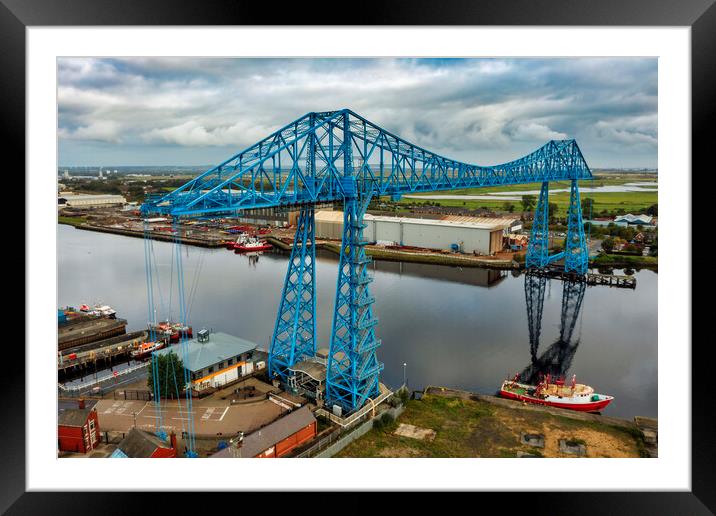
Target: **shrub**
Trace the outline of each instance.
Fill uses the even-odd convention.
[[[601,245],[604,250],[608,253],[612,251],[613,251],[615,243],[614,239],[610,237],[602,241]]]

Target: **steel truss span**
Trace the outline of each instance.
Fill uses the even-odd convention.
[[[507,163],[491,166],[468,164],[444,157],[406,141],[347,109],[337,111],[308,113],[169,193],[149,196],[142,207],[143,214],[163,214],[178,217],[235,215],[246,209],[265,208],[299,208],[301,212],[270,347],[269,373],[284,380],[289,370],[296,362],[315,355],[315,267],[314,206],[319,203],[340,202],[344,203],[344,226],[326,379],[326,401],[329,406],[337,405],[347,412],[354,411],[379,392],[379,376],[383,366],[375,356],[381,341],[374,336],[377,320],[373,315],[366,255],[362,238],[363,216],[371,198],[382,196],[397,198],[404,194],[506,185],[543,183],[526,260],[528,268],[542,268],[564,257],[568,271],[586,274],[587,256],[577,181],[592,178],[592,174],[575,140],[552,140],[528,155]],[[569,213],[566,252],[550,256],[547,251],[548,182],[567,180],[572,184]]]

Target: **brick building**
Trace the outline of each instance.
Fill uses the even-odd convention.
[[[100,432],[97,411],[93,408],[79,408],[75,409],[66,409],[60,412],[58,416],[58,447],[60,451],[86,453],[96,448],[100,441]]]
[[[299,446],[309,441],[315,437],[317,432],[317,421],[307,405],[304,405],[270,424],[255,431],[244,438],[240,447],[230,446],[214,454],[211,458],[276,458],[285,456]]]

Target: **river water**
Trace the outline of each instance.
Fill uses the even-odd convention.
[[[375,333],[383,340],[377,356],[386,365],[381,380],[392,388],[402,384],[404,372],[410,388],[417,389],[430,385],[442,385],[493,394],[505,377],[521,372],[523,376],[539,371],[557,371],[592,386],[599,392],[616,396],[604,413],[618,417],[657,416],[657,274],[647,270],[636,272],[637,286],[635,290],[597,286],[571,292],[563,310],[563,282],[551,279],[540,285],[515,272],[391,262],[374,262],[371,292],[375,298],[374,313],[380,319]],[[269,345],[287,264],[286,255],[267,253],[260,255],[256,261],[226,250],[184,246],[181,250],[189,324],[243,337],[266,349]],[[100,302],[111,305],[128,323],[128,331],[142,329],[149,321],[143,239],[80,230],[62,224],[58,228],[58,307]],[[317,261],[317,347],[328,347],[337,272],[337,256],[321,251]],[[172,265],[175,245],[153,240],[156,268],[155,305],[159,319],[178,315],[176,271]],[[530,332],[528,327],[537,328],[540,286],[543,300],[540,331]],[[527,306],[533,307],[530,320]]]

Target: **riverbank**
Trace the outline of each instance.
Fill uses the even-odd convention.
[[[524,256],[517,259],[505,259],[425,251],[420,252],[388,249],[375,246],[366,246],[366,253],[375,259],[387,261],[495,269],[524,269]],[[650,256],[638,256],[608,255],[602,254],[590,260],[590,267],[643,268],[658,270],[658,258]],[[144,238],[144,231],[87,223],[83,217],[65,217],[61,216],[57,218],[59,224],[70,225],[78,229],[109,233],[140,238]],[[198,238],[182,237],[182,243],[201,247],[218,248],[225,246],[225,240],[216,238]],[[339,255],[340,251],[340,244],[336,242],[318,241],[316,247],[320,249],[325,249]],[[280,250],[291,251],[291,245],[284,242],[280,239],[269,235],[265,239]],[[175,237],[170,233],[160,233],[155,231],[149,234],[152,239],[169,242],[175,242]]]
[[[644,425],[645,418],[637,418],[633,421],[598,415],[524,404],[501,398],[441,387],[427,387],[420,398],[407,401],[403,412],[395,421],[372,430],[342,450],[336,457],[577,457],[645,457],[656,456],[656,445],[646,442],[656,439],[656,430],[642,431],[637,424]],[[656,424],[655,420],[649,420],[652,429]]]
[[[76,227],[85,223],[86,219],[83,217],[63,216],[59,215],[58,218],[58,224],[63,224],[72,226]]]
[[[658,257],[654,256],[634,256],[626,255],[600,254],[600,255],[590,260],[590,266],[595,267],[633,268],[644,268],[656,271],[658,268]]]
[[[79,223],[75,224],[71,223],[68,225],[72,225],[77,229],[108,233],[139,238],[144,238],[144,232],[137,230],[107,226],[102,226],[85,223]],[[181,237],[182,244],[201,247],[216,248],[224,247],[224,241],[219,239],[207,238],[206,239],[200,238]],[[151,239],[168,242],[175,242],[176,238],[172,233],[159,233],[155,231],[150,234]]]
[[[370,246],[366,246],[366,254],[375,259],[387,261],[419,263],[430,264],[454,266],[505,269],[519,268],[519,264],[510,260],[504,260],[476,257],[466,255],[423,252],[415,252],[392,250]],[[322,243],[322,248],[333,252],[338,255],[340,254],[340,243]]]

